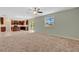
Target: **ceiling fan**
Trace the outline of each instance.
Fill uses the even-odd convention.
[[[33,8],[33,14],[35,15],[43,13],[40,8],[35,8],[37,7]]]

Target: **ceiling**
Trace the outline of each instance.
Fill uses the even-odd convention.
[[[28,19],[33,18],[39,16],[43,16],[44,15],[53,13],[58,12],[60,11],[70,9],[75,7],[39,7],[41,10],[42,11],[44,12],[42,14],[34,15],[33,12],[33,7],[0,7],[0,16],[4,16],[15,19],[19,18],[20,19]]]

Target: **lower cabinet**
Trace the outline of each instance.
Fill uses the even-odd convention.
[[[20,28],[17,26],[13,26],[12,28],[11,26],[11,31],[20,31]]]
[[[12,26],[14,27],[11,27],[11,31],[18,31],[23,30],[24,31],[28,31],[28,27],[24,26],[19,26],[21,27],[16,26]]]
[[[5,32],[6,31],[6,27],[1,27],[1,32]]]

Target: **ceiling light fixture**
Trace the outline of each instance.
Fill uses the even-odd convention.
[[[35,15],[43,13],[40,9],[41,8],[36,8],[36,6],[33,10],[33,14]]]
[[[33,14],[36,15],[37,15],[37,11],[34,11]]]

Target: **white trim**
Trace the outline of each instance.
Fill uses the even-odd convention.
[[[66,36],[62,35],[61,35],[54,34],[50,36],[55,36],[64,38],[76,40],[79,40],[79,38],[73,37]]]

